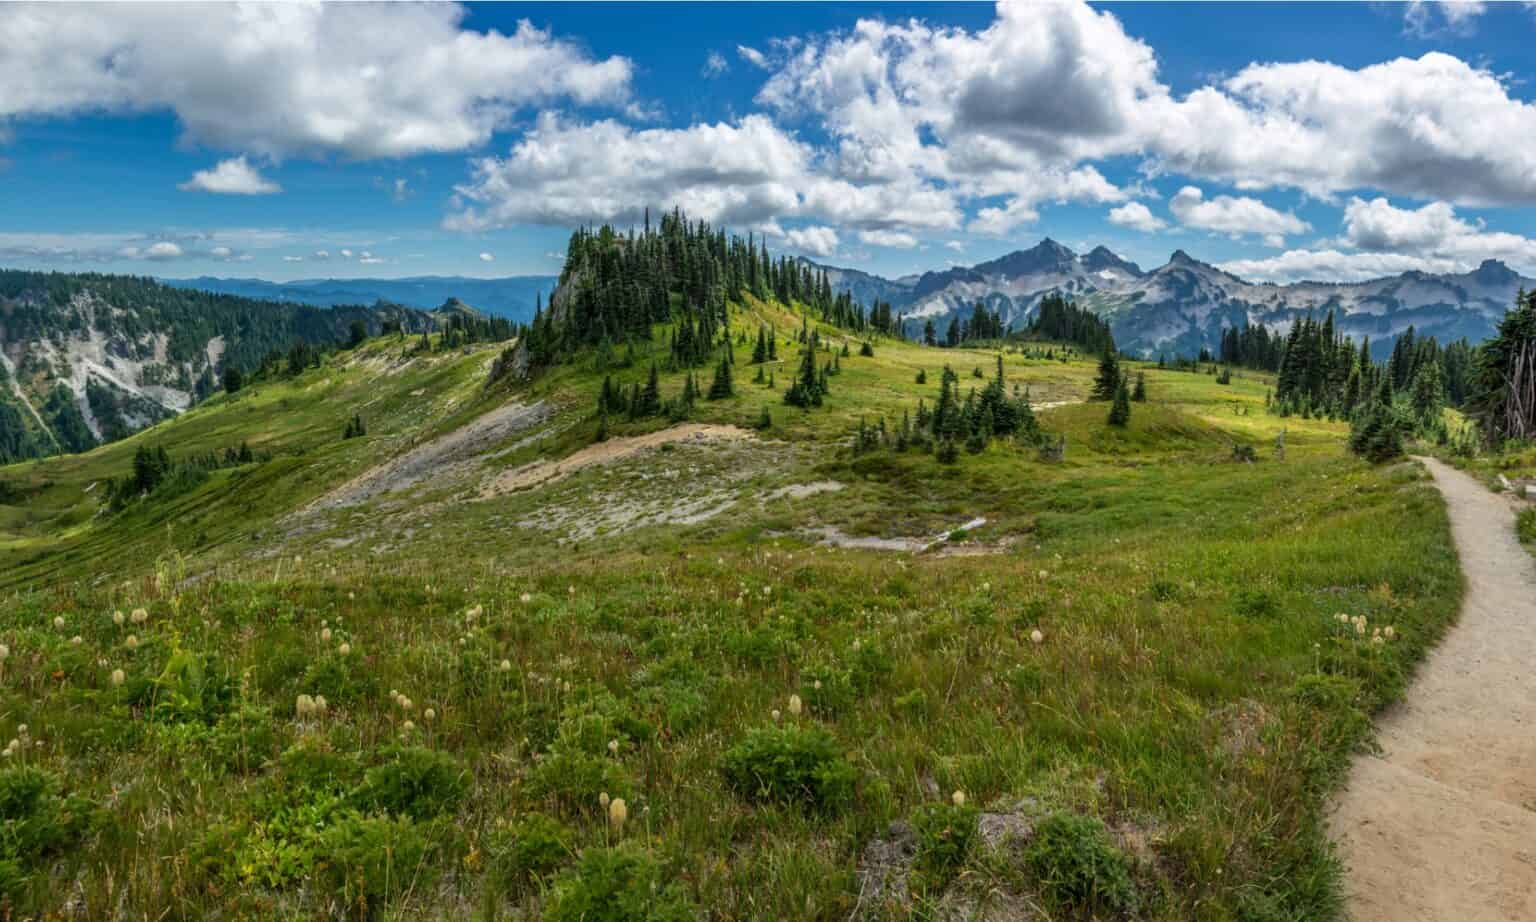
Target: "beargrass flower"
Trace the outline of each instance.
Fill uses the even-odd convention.
[[[966,794],[961,790],[955,790],[950,798],[955,807],[963,807],[966,802]]]
[[[500,663],[500,670],[503,672],[510,672],[512,668],[511,660],[503,659]]]
[[[124,682],[126,677],[124,671],[120,668],[116,668],[111,674],[111,682],[114,687],[120,687]]]
[[[434,708],[429,707],[424,710],[423,715],[424,720],[428,722],[434,721],[437,715]]]
[[[74,635],[70,640],[71,645],[78,646],[82,644],[83,640],[82,636],[78,635]]]
[[[63,629],[65,626],[65,620],[63,616],[56,616],[53,620],[53,624],[56,629]]]
[[[349,655],[351,651],[350,643],[344,642],[338,646],[338,652],[341,656],[345,656]]]
[[[414,723],[410,720],[405,720],[400,727],[403,734],[408,734],[415,729]]]
[[[789,698],[788,703],[788,709],[791,714],[797,716],[801,715],[803,705],[800,697],[796,694],[792,694]]]
[[[10,652],[8,645],[0,644],[0,662],[3,662],[9,658]]]
[[[772,720],[776,723],[781,720],[781,712],[777,709],[773,709],[771,712],[771,716]]]
[[[599,798],[599,802],[602,809],[606,811],[609,807],[610,803],[610,795],[606,792],[601,792]]]
[[[608,807],[609,821],[615,830],[621,830],[628,818],[627,804],[623,798],[615,798],[610,803]]]
[[[321,630],[321,640],[328,643],[332,637],[332,632],[330,628],[326,627]]]
[[[147,622],[148,614],[147,610],[141,607],[133,610],[130,617],[131,621],[136,624]]]
[[[1044,634],[1040,629],[1036,628],[1031,631],[1029,636],[1032,644],[1037,645],[1042,644],[1044,640]]]
[[[315,704],[314,700],[310,695],[301,693],[297,696],[295,706],[296,715],[301,718],[309,717],[314,711]]]
[[[114,624],[118,626],[122,626],[126,619],[124,613],[120,610],[113,611],[112,619]]]
[[[134,650],[138,647],[139,643],[138,639],[136,635],[131,634],[126,638],[125,643],[126,647],[130,650]]]

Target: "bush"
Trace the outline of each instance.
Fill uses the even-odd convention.
[[[1102,822],[1091,817],[1063,813],[1053,815],[1042,822],[1025,854],[1025,863],[1036,878],[1045,896],[1061,909],[1091,916],[1106,912],[1134,912],[1138,901],[1131,875],[1131,861],[1112,843]]]
[[[611,759],[559,745],[543,757],[529,773],[527,783],[529,793],[536,797],[551,796],[565,809],[590,813],[600,809],[599,799],[602,792],[614,797],[628,796],[629,780],[621,765]]]
[[[90,801],[77,795],[65,797],[60,794],[62,784],[56,775],[38,768],[27,766],[0,771],[0,859],[11,860],[23,867],[45,856],[57,853],[81,839],[90,829],[95,819],[96,808]]]
[[[913,816],[912,823],[917,839],[914,867],[922,873],[928,886],[935,890],[940,889],[953,879],[963,865],[976,838],[979,812],[975,807],[946,804],[931,804],[920,808]]]
[[[467,793],[466,773],[451,755],[422,747],[392,747],[386,751],[387,761],[368,770],[364,782],[357,795],[357,802],[366,810],[379,810],[424,821],[454,811]]]
[[[435,848],[422,828],[405,818],[371,817],[348,814],[321,835],[323,862],[318,868],[322,881],[338,899],[344,912],[366,917],[410,890],[421,891],[431,884],[436,874],[435,863],[429,860]]]
[[[746,737],[726,752],[723,758],[722,771],[727,781],[739,794],[750,799],[795,802],[825,809],[836,809],[848,803],[853,797],[856,771],[839,750],[833,737],[822,729],[787,726],[759,728],[749,731]]]
[[[577,865],[555,880],[544,917],[548,922],[691,922],[696,916],[695,909],[678,883],[669,880],[657,862],[630,842],[614,848],[590,848],[583,852]]]
[[[1276,603],[1271,595],[1263,590],[1253,589],[1241,589],[1234,594],[1234,607],[1238,615],[1250,618],[1263,618],[1273,616],[1278,610]]]
[[[351,702],[377,697],[377,682],[372,671],[364,667],[356,657],[327,652],[313,660],[306,669],[301,682],[300,690],[307,694],[324,696],[331,703]]]
[[[250,774],[258,771],[277,754],[278,740],[277,733],[267,709],[248,705],[237,711],[232,711],[220,718],[211,735],[208,750],[208,761],[217,768],[242,774]]]
[[[1517,534],[1520,541],[1527,543],[1536,543],[1536,508],[1530,508],[1520,511],[1516,521]]]
[[[495,886],[503,892],[519,893],[533,881],[546,878],[565,864],[572,854],[571,834],[563,824],[545,815],[534,813],[526,816],[511,826],[493,830],[488,837],[486,849],[491,879]]]

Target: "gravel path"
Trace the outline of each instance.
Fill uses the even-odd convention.
[[[1536,562],[1514,537],[1514,502],[1489,491],[1468,475],[1432,459],[1422,459],[1445,498],[1468,590],[1458,621],[1417,673],[1404,703],[1389,711],[1380,724],[1381,756],[1358,757],[1330,824],[1346,865],[1346,888],[1351,918],[1359,922],[1536,920],[1536,664]]]

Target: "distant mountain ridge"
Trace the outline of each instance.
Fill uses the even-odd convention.
[[[547,301],[559,278],[552,276],[514,276],[499,278],[478,278],[455,276],[424,276],[389,279],[354,278],[340,279],[329,278],[274,282],[260,279],[204,277],[159,280],[167,285],[268,300],[293,302],[326,307],[384,302],[422,309],[432,309],[455,297],[472,305],[483,312],[521,322],[532,320],[537,298]]]
[[[908,319],[908,333],[917,334],[928,319],[942,330],[954,315],[969,311],[978,299],[1000,314],[1011,329],[1025,325],[1046,293],[1059,292],[1108,319],[1121,349],[1148,357],[1163,353],[1193,355],[1203,348],[1217,350],[1223,328],[1262,323],[1283,332],[1298,318],[1335,311],[1338,330],[1353,338],[1368,337],[1384,347],[1411,325],[1417,332],[1447,341],[1465,337],[1476,343],[1488,337],[1521,288],[1536,288],[1536,279],[1523,277],[1498,260],[1488,260],[1471,272],[1440,274],[1413,272],[1360,282],[1252,283],[1177,249],[1163,266],[1148,271],[1101,245],[1082,255],[1047,237],[1037,245],[971,266],[961,266],[893,280],[841,267],[826,267],[834,290],[848,290],[861,301],[860,292],[877,293]]]

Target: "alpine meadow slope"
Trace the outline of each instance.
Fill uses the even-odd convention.
[[[1337,919],[1342,891],[1322,812],[1369,727],[1452,617],[1462,589],[1444,507],[1414,464],[1368,465],[1345,450],[1346,423],[1265,412],[1274,378],[1245,370],[1120,360],[1120,391],[1138,381],[1124,425],[1109,425],[1111,402],[1091,399],[1103,363],[1074,342],[1013,336],[937,348],[903,340],[788,259],[771,260],[720,232],[670,216],[648,234],[578,231],[553,306],[512,342],[394,331],[274,367],[127,438],[77,454],[0,466],[0,737],[13,740],[0,783],[37,792],[18,802],[32,836],[2,845],[0,887],[20,915],[71,907],[87,915],[450,918],[721,918]],[[1376,643],[1340,613],[1393,629]]]

